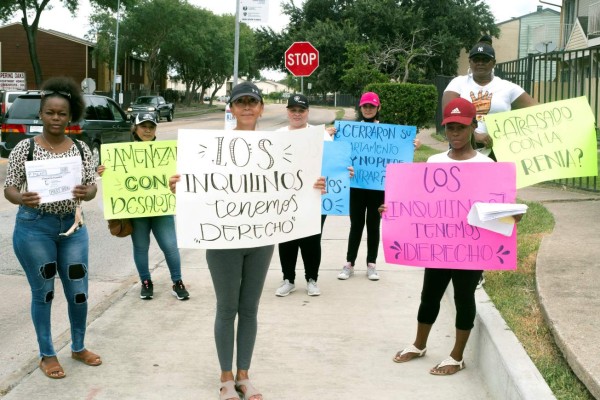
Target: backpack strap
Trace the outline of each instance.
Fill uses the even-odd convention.
[[[27,161],[33,161],[34,143],[34,138],[32,137],[33,138],[29,138],[29,148],[28,152]],[[81,157],[82,161],[85,161],[85,154],[81,145],[80,141],[77,139],[73,139],[73,141],[79,152]]]
[[[34,138],[33,137],[29,139],[29,146],[27,158],[27,161],[33,161],[34,142]]]
[[[79,140],[77,139],[73,139],[73,141],[77,148],[80,154],[83,163],[85,161],[85,157],[83,149]]]

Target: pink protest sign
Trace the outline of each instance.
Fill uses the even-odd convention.
[[[516,270],[516,229],[508,236],[467,224],[467,216],[474,202],[498,203],[514,203],[516,195],[516,171],[514,163],[503,162],[493,163],[466,162],[462,163],[433,163],[389,164],[386,171],[385,202],[387,209],[382,221],[383,243],[386,262],[410,266],[478,270]]]

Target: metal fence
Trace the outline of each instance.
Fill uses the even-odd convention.
[[[600,80],[600,69],[598,65],[600,58],[600,48],[568,51],[557,51],[541,54],[531,54],[526,57],[512,61],[496,64],[494,74],[499,77],[514,82],[520,86],[540,103],[545,103],[578,97],[585,96],[593,112],[596,122],[596,135],[598,141],[598,116],[600,112],[600,100],[599,96]],[[597,177],[578,178],[558,180],[553,182],[563,185],[585,190],[600,191]],[[441,96],[451,77],[440,76],[436,81],[441,105]],[[442,112],[439,104],[436,116],[436,128],[441,131],[440,125]]]

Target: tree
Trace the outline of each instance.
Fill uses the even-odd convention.
[[[308,0],[298,7],[293,0],[289,0],[281,7],[291,22],[280,35],[268,30],[260,31],[257,36],[261,45],[272,46],[267,49],[279,49],[282,40],[289,45],[292,41],[309,40],[320,51],[320,63],[316,78],[320,89],[332,91],[342,87],[347,89],[359,87],[368,75],[377,80],[381,78],[380,73],[386,75],[389,80],[414,81],[429,81],[439,74],[455,74],[461,48],[469,49],[484,32],[498,37],[499,32],[488,6],[481,0]],[[265,50],[258,53],[260,66],[276,67],[283,71],[283,63],[279,64],[272,54]],[[357,49],[363,49],[370,59],[366,64],[363,55],[357,53]],[[356,84],[351,84],[350,79],[358,79]]]
[[[37,53],[37,35],[39,22],[41,15],[45,10],[50,8],[49,4],[50,0],[3,0],[0,3],[0,21],[4,22],[11,18],[17,14],[21,13],[21,22],[27,36],[29,54],[34,72],[36,85],[40,87],[43,81],[43,74]],[[116,10],[117,4],[117,0],[91,0],[91,4],[103,9]],[[74,15],[77,10],[79,4],[79,0],[61,0],[61,3]],[[137,0],[124,0],[120,2],[125,8]]]
[[[344,74],[341,79],[343,84],[341,89],[358,97],[368,83],[382,83],[390,81],[388,77],[377,69],[373,68],[369,55],[373,50],[366,44],[348,43],[346,46],[347,61],[344,65]]]

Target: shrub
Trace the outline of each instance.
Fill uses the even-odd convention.
[[[406,125],[419,127],[425,127],[434,120],[438,98],[436,87],[432,85],[405,83],[374,83],[366,86],[364,90],[366,92],[372,91],[378,94],[382,105],[379,117],[380,121],[384,123]]]

